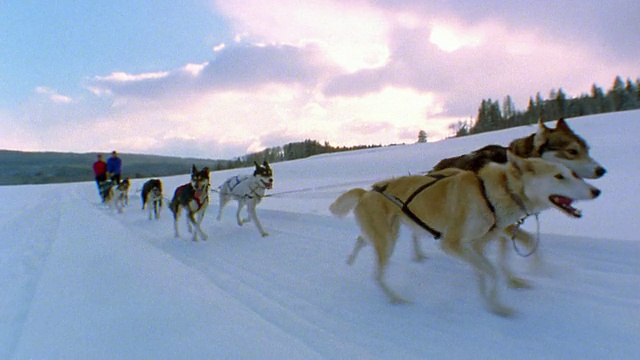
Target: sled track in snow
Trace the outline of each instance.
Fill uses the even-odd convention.
[[[255,262],[233,263],[226,256],[241,257],[245,254],[258,251],[265,246],[273,249],[284,245],[278,239],[278,233],[293,234],[291,228],[302,227],[314,227],[314,224],[306,224],[308,216],[274,211],[262,211],[260,215],[264,224],[272,224],[271,219],[285,220],[294,224],[285,230],[275,229],[267,225],[272,236],[264,238],[260,237],[253,224],[249,223],[239,228],[229,214],[220,222],[216,221],[212,210],[217,210],[216,206],[208,210],[202,225],[209,236],[208,241],[192,242],[184,221],[180,221],[182,238],[173,238],[173,219],[170,213],[164,212],[160,221],[146,219],[146,212],[140,213],[135,205],[130,205],[123,214],[112,214],[132,231],[132,241],[144,240],[154,247],[202,275],[214,286],[222,290],[244,307],[290,336],[304,343],[322,357],[375,358],[365,346],[351,343],[351,348],[345,348],[343,339],[336,336],[335,328],[358,330],[339,313],[339,309],[329,309],[321,307],[321,302],[314,303],[291,291],[283,292],[277,281],[286,281],[287,277],[295,281],[298,274],[282,274],[275,280],[261,272],[260,264]],[[313,243],[328,241],[325,239],[297,233],[300,240],[299,246],[307,252],[313,249]],[[283,253],[281,261],[287,261],[286,257],[292,255]],[[322,292],[325,290],[317,287],[315,291]],[[229,239],[236,234],[239,239]],[[341,256],[338,261],[345,264]],[[309,339],[315,340],[309,344]],[[219,251],[222,246],[225,250]]]

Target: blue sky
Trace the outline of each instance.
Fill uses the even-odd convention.
[[[416,142],[419,129],[427,131],[432,141],[450,135],[449,125],[475,116],[482,98],[502,99],[508,93],[522,110],[530,96],[562,87],[572,97],[588,91],[593,82],[608,89],[616,75],[634,79],[640,76],[639,2],[618,0],[602,3],[586,1],[538,2],[415,1],[319,0],[302,2],[295,0],[225,0],[194,0],[177,2],[141,1],[62,1],[52,2],[4,1],[0,6],[0,149],[88,152],[112,151],[219,158],[227,158],[308,138],[340,145]]]

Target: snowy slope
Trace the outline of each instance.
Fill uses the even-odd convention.
[[[530,358],[637,359],[640,352],[640,248],[637,203],[638,198],[640,111],[570,119],[568,124],[589,141],[593,154],[609,171],[605,177],[591,182],[604,191],[598,200],[580,203],[585,215],[578,221],[551,210],[541,216],[541,263],[513,256],[512,265],[535,285],[531,290],[504,290],[504,302],[519,310],[516,318],[504,319],[487,312],[479,298],[470,267],[443,254],[431,238],[422,243],[430,259],[423,263],[412,263],[409,235],[403,232],[389,269],[389,284],[412,303],[399,306],[390,305],[373,280],[373,251],[366,248],[352,267],[344,264],[358,232],[352,219],[340,220],[329,215],[328,206],[342,191],[389,177],[425,171],[442,158],[463,153],[491,143],[503,144],[536,131],[533,126],[445,141],[326,155],[274,165],[276,187],[257,210],[269,237],[261,238],[252,223],[239,228],[234,221],[235,204],[226,208],[222,222],[216,222],[217,195],[202,224],[210,239],[196,244],[187,239],[185,224],[180,221],[183,239],[174,239],[170,212],[166,208],[160,221],[149,221],[140,208],[139,193],[131,192],[131,205],[120,215],[100,205],[94,183],[0,187],[0,272],[0,358],[5,359],[265,359]],[[189,179],[187,175],[163,179],[167,195]],[[211,173],[215,185],[233,174],[251,172],[247,169]],[[143,180],[135,180],[132,189],[140,189]],[[534,230],[535,222],[529,220],[526,226]]]

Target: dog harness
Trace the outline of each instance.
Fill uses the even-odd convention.
[[[442,237],[442,233],[431,227],[427,224],[409,209],[409,205],[415,198],[419,194],[426,189],[440,180],[445,178],[448,176],[440,175],[427,175],[435,179],[434,180],[421,186],[412,193],[405,202],[390,194],[385,191],[388,185],[388,184],[381,187],[374,187],[373,190],[381,194],[398,206],[399,206],[403,213],[425,230],[433,235],[436,240]]]
[[[237,193],[233,191],[241,184],[249,180],[251,178],[248,176],[234,176],[226,181],[221,187],[220,185],[220,191],[226,184],[227,190],[228,188],[229,193],[242,197],[250,199],[257,198],[261,198],[265,196],[257,191],[261,188],[266,190],[266,187],[260,186],[261,182],[257,183],[256,186],[250,187],[252,186],[247,186],[248,192],[243,194]]]
[[[176,193],[177,196],[181,196],[180,195],[185,189],[190,188],[190,189],[194,194],[193,198],[196,202],[198,206],[197,210],[196,211],[201,209],[203,205],[204,199],[201,199],[203,193],[205,194],[204,198],[208,197],[207,196],[207,191],[206,191],[195,189],[191,183],[188,183],[177,188]]]
[[[452,175],[447,176],[439,174],[428,175],[435,180],[421,186],[412,193],[405,202],[390,194],[385,191],[387,186],[387,185],[380,187],[373,188],[374,191],[378,192],[398,206],[399,206],[403,213],[422,228],[431,234],[436,240],[442,238],[442,233],[428,225],[413,212],[409,208],[409,204],[414,200],[416,196],[429,187],[441,180]],[[494,222],[490,230],[494,229],[496,225],[496,220],[495,209],[493,205],[489,200],[486,192],[486,188],[483,180],[476,175],[480,185],[482,195],[488,207],[492,213],[494,218]]]

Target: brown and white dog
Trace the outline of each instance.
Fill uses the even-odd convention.
[[[151,179],[144,183],[141,194],[142,206],[143,211],[148,205],[149,220],[152,220],[152,218],[159,219],[163,203],[162,183],[160,179]]]
[[[209,203],[209,169],[206,167],[199,171],[193,164],[191,174],[191,182],[176,188],[175,192],[170,204],[170,210],[172,211],[174,218],[175,237],[180,237],[178,227],[178,220],[183,209],[186,211],[187,224],[189,232],[193,233],[193,241],[198,241],[198,234],[203,240],[207,240],[207,236],[201,228],[201,223]]]
[[[476,172],[490,162],[507,163],[507,149],[511,150],[515,155],[525,158],[540,158],[565,165],[579,176],[588,179],[596,179],[602,177],[607,170],[591,157],[589,153],[589,147],[586,141],[569,128],[565,120],[561,118],[557,121],[555,129],[546,127],[540,119],[537,131],[529,136],[512,141],[508,148],[498,145],[488,145],[471,153],[441,160],[432,170],[441,170],[447,168],[456,168]]]
[[[565,166],[534,158],[524,159],[508,153],[507,164],[488,163],[476,173],[457,169],[447,169],[424,176],[406,176],[377,183],[369,190],[357,188],[342,194],[329,208],[335,216],[344,217],[352,210],[362,235],[358,238],[351,259],[355,259],[358,251],[367,242],[373,244],[377,257],[377,282],[392,302],[404,302],[402,298],[394,293],[385,282],[385,271],[399,234],[400,224],[407,224],[415,235],[427,232],[440,239],[439,243],[445,253],[459,258],[471,265],[477,274],[480,293],[490,310],[502,316],[508,316],[513,312],[500,302],[498,294],[498,268],[484,255],[484,248],[489,243],[504,236],[505,229],[527,215],[551,208],[555,208],[572,217],[581,217],[581,212],[572,206],[573,201],[592,199],[600,195],[600,190],[588,184]]]
[[[122,181],[118,184],[113,183],[106,192],[104,202],[108,205],[110,209],[116,208],[119,213],[123,213],[124,206],[128,204],[128,193],[130,186],[130,181],[128,177]]]

